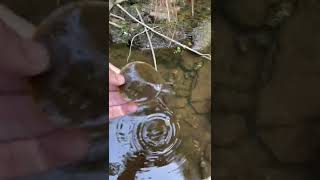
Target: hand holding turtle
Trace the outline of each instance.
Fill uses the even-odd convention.
[[[49,60],[46,51],[43,47],[31,40],[22,38],[14,31],[10,28],[0,19],[0,160],[0,179],[5,179],[20,176],[24,176],[48,170],[59,166],[63,166],[74,161],[81,160],[87,153],[89,144],[87,136],[81,131],[74,129],[68,130],[55,128],[48,119],[46,115],[42,113],[37,106],[28,90],[29,85],[27,81],[28,77],[38,74],[46,70],[49,64]]]
[[[119,91],[119,86],[124,85],[125,81],[124,77],[120,74],[120,70],[116,67],[110,63],[109,64],[109,120],[111,120],[119,117],[124,116],[137,110],[137,105],[131,102],[127,102],[121,95]]]

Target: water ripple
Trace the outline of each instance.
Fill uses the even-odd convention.
[[[180,127],[178,123],[172,120],[173,116],[170,112],[166,111],[156,112],[147,115],[131,116],[128,118],[123,118],[118,121],[116,128],[116,133],[117,141],[122,144],[126,144],[130,145],[131,150],[127,155],[129,159],[135,158],[130,152],[138,152],[144,156],[146,160],[145,164],[144,162],[145,167],[156,166],[163,166],[172,162],[175,158],[175,151],[179,146],[181,142],[180,131]],[[133,122],[129,124],[127,121]]]

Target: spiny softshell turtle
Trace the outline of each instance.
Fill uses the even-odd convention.
[[[121,69],[121,74],[124,75],[126,83],[120,87],[121,94],[127,99],[132,101],[139,102],[150,100],[156,98],[162,92],[167,93],[171,92],[169,83],[168,85],[160,74],[160,73],[156,71],[154,67],[147,63],[139,61],[128,63],[128,64]]]
[[[101,119],[101,116],[106,117],[107,97],[105,87],[107,70],[107,66],[106,46],[107,38],[105,30],[105,12],[107,8],[107,3],[102,1],[85,1],[70,4],[62,7],[57,10],[45,20],[37,29],[34,35],[34,39],[45,45],[48,51],[50,58],[50,67],[47,72],[35,77],[31,81],[34,95],[37,101],[43,104],[43,108],[49,115],[54,116],[62,117],[72,122],[84,122],[90,120],[94,120]]]

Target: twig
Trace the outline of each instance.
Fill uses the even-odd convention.
[[[129,61],[129,59],[131,55],[132,45],[135,38],[140,35],[146,32],[146,31],[150,31],[149,30],[145,30],[139,33],[134,36],[133,37],[131,40],[130,44],[129,53],[127,59],[127,64]],[[158,28],[158,26],[157,26],[153,28]]]
[[[174,25],[174,28],[171,39],[173,39],[175,35],[176,29],[176,22]],[[168,46],[169,48],[171,46],[172,42],[171,40]]]
[[[157,13],[158,1],[159,0],[156,0],[155,7],[155,13]],[[154,16],[155,19],[154,20],[155,23],[157,19],[157,16]]]
[[[144,31],[146,30],[143,31],[139,33],[134,36],[133,37],[131,40],[130,44],[129,53],[127,58],[127,62],[128,64],[129,60],[131,54],[132,44],[134,40],[134,38],[135,38],[140,35],[146,32]]]
[[[168,0],[165,0],[167,11],[168,22],[170,22],[170,12]]]
[[[110,13],[111,16],[121,20],[124,21],[126,20],[124,18],[114,14]]]
[[[146,33],[149,43],[153,58],[155,70],[158,71],[157,68],[157,64],[155,55],[153,47],[148,31],[148,30],[145,26],[144,30],[145,28]],[[138,7],[135,8],[137,12],[141,22],[144,23],[143,18],[142,18],[140,13],[138,9],[136,8]]]
[[[211,55],[201,53],[183,44],[181,44],[181,43],[166,36],[156,31],[145,24],[141,22],[134,17],[121,6],[122,5],[116,4],[117,6],[118,7],[123,11],[131,18],[138,23],[142,25],[154,33],[158,35],[179,45],[185,49],[186,49],[195,53],[196,54],[197,54],[206,59],[211,60]]]
[[[192,7],[191,5],[192,11],[192,17],[194,17],[194,0],[191,0]]]
[[[118,28],[122,28],[123,27],[111,21],[109,21],[109,24],[114,26]]]

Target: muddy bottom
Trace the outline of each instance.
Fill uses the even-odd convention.
[[[196,180],[211,177],[211,121],[210,117],[211,87],[211,71],[211,63],[188,52],[174,53],[174,49],[158,49],[156,52],[158,70],[163,77],[165,81],[173,84],[174,95],[163,96],[164,106],[156,100],[140,106],[138,112],[115,120],[109,123],[109,179],[165,179],[180,180],[189,179]],[[123,45],[116,45],[109,49],[111,63],[120,68],[127,64],[126,58],[130,49]],[[152,56],[146,51],[141,51],[135,50],[131,53],[130,62],[137,61],[141,61],[149,63],[153,66]]]

